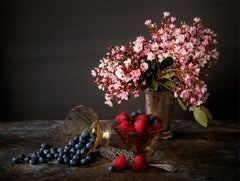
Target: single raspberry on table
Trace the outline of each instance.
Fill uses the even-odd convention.
[[[113,160],[112,165],[113,165],[115,169],[119,170],[123,170],[123,169],[127,168],[128,164],[127,160],[125,156],[119,156],[119,157]]]
[[[133,161],[132,166],[132,170],[136,171],[146,169],[148,166],[148,164],[144,157],[141,155],[136,155],[136,156]]]

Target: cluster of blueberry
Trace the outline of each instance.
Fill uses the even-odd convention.
[[[40,163],[40,164],[45,163],[52,159],[56,159],[59,163],[64,164],[68,164],[72,166],[77,166],[84,165],[92,163],[95,159],[93,153],[86,155],[88,152],[93,146],[97,136],[96,134],[91,134],[86,130],[84,130],[81,134],[80,136],[76,136],[72,139],[69,142],[64,148],[51,148],[48,143],[42,143],[38,152],[33,153],[30,155],[22,154],[19,156],[15,156],[12,158],[12,162],[15,163],[29,163],[33,165]]]

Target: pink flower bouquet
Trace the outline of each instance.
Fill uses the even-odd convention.
[[[138,97],[141,90],[166,91],[172,93],[184,110],[188,109],[193,112],[195,118],[202,126],[207,126],[208,120],[212,118],[209,110],[201,105],[208,99],[207,84],[200,78],[203,74],[204,69],[209,68],[215,63],[218,58],[218,52],[213,46],[217,44],[216,35],[211,29],[204,29],[200,18],[194,18],[194,22],[191,26],[184,22],[181,22],[181,26],[177,27],[175,17],[170,17],[170,12],[165,12],[161,22],[161,29],[149,19],[144,24],[149,28],[151,38],[148,39],[143,36],[137,37],[135,41],[130,42],[128,46],[121,46],[109,47],[106,57],[100,60],[99,66],[93,69],[91,73],[100,90],[106,91],[105,97],[106,102],[109,106],[113,106],[113,100],[119,104],[123,101],[128,100],[131,96]]]

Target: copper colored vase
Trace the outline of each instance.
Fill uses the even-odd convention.
[[[172,133],[170,129],[172,117],[173,108],[174,104],[174,98],[173,94],[167,92],[153,91],[145,91],[145,110],[147,114],[152,114],[156,116],[160,117],[163,122],[163,131],[160,136],[161,138],[166,139],[170,138],[172,137]]]

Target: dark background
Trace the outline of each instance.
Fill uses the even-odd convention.
[[[201,17],[203,24],[218,33],[217,39],[219,43],[217,46],[220,56],[218,63],[208,70],[209,76],[206,80],[210,94],[209,101],[205,104],[212,112],[214,119],[239,119],[239,13],[239,7],[238,0],[108,0],[1,0],[0,8],[1,16],[0,73],[0,120],[43,119],[64,119],[67,113],[75,106],[82,104],[88,105],[96,110],[100,118],[105,119],[112,118],[121,111],[126,111],[130,112],[139,109],[144,109],[144,102],[143,95],[139,98],[134,98],[127,102],[111,108],[104,104],[104,93],[98,89],[90,74],[90,70],[97,66],[101,58],[105,56],[109,45],[125,45],[140,35],[148,36],[148,31],[144,23],[146,19],[151,19],[159,24],[163,11],[170,11],[173,16],[177,17],[178,22],[185,21],[190,24],[195,16]],[[176,102],[173,114],[174,119],[193,119],[192,114],[182,111]]]

